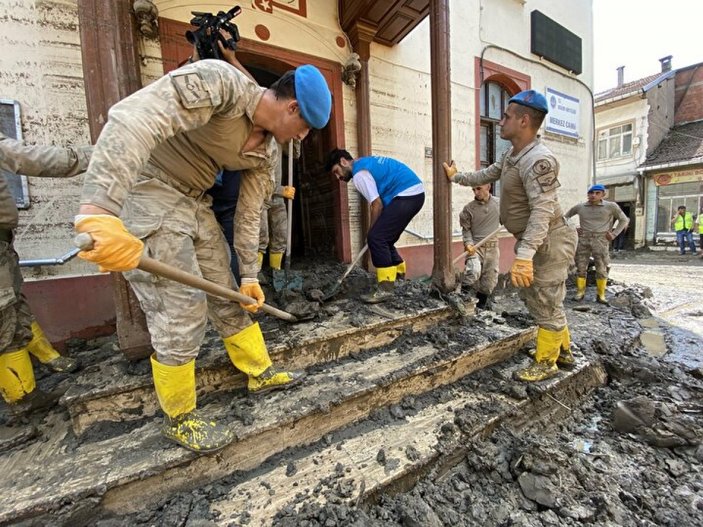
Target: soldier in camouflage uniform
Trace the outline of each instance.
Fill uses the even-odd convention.
[[[266,250],[269,249],[269,265],[273,271],[281,270],[283,255],[286,249],[287,241],[287,211],[285,201],[294,199],[295,187],[282,185],[282,177],[283,155],[281,161],[276,170],[276,185],[272,198],[265,201],[260,223],[259,248],[259,268],[261,268]],[[300,145],[299,141],[294,141],[294,156],[297,160],[300,156]],[[287,155],[289,146],[281,145],[282,153]]]
[[[489,299],[497,283],[498,278],[499,252],[497,240],[489,240],[477,249],[473,247],[500,226],[500,209],[499,200],[490,194],[491,184],[474,186],[473,190],[475,199],[467,204],[460,214],[460,223],[462,230],[463,241],[468,258],[478,258],[481,264],[481,273],[475,286],[477,293],[478,302],[476,306],[479,309],[489,309]]]
[[[588,189],[587,202],[578,204],[571,208],[566,214],[567,219],[579,214],[580,225],[577,230],[579,235],[576,255],[577,277],[577,292],[573,299],[579,301],[585,297],[587,271],[591,256],[594,258],[596,271],[597,303],[608,304],[605,296],[608,276],[608,267],[610,263],[609,252],[609,243],[628,227],[629,219],[616,203],[604,200],[605,189],[603,185],[597,184]],[[613,228],[616,220],[617,227]]]
[[[557,363],[566,366],[574,362],[570,349],[570,337],[563,305],[568,268],[574,257],[577,240],[576,230],[565,221],[557,196],[559,163],[537,135],[548,109],[545,97],[531,89],[519,93],[511,98],[500,122],[502,138],[510,141],[512,146],[499,162],[477,172],[458,174],[454,164],[444,166],[447,177],[453,182],[469,186],[491,183],[500,179],[501,185],[500,216],[506,229],[516,237],[516,258],[511,269],[512,284],[521,288],[520,293],[530,313],[538,324],[535,360],[534,364],[518,372],[516,378],[526,381],[539,381],[558,374]]]
[[[303,373],[277,371],[272,366],[259,325],[253,323],[244,309],[256,312],[265,298],[256,278],[259,223],[263,202],[273,192],[273,175],[279,156],[277,144],[296,138],[302,140],[311,128],[324,128],[331,112],[331,95],[322,74],[314,66],[305,65],[285,74],[268,89],[262,88],[231,65],[219,60],[201,60],[172,72],[113,106],[95,149],[84,184],[75,230],[91,234],[94,248],[79,255],[98,264],[101,269],[126,273],[145,313],[155,353],[151,360],[155,389],[165,416],[163,435],[194,451],[216,451],[234,438],[228,428],[199,414],[196,409],[194,362],[203,339],[208,316],[223,339],[232,363],[249,377],[248,389],[255,394],[296,383]],[[229,301],[206,296],[204,292],[136,270],[144,248],[150,256],[229,288],[235,287],[229,267],[229,254],[206,193],[221,169],[242,171],[240,193],[234,220],[234,244],[239,257],[242,282],[240,292],[257,300],[255,306],[240,306]]]
[[[21,289],[23,281],[19,266],[19,258],[13,247],[14,231],[18,224],[18,211],[5,176],[0,173],[0,390],[4,399],[17,414],[43,405],[52,400],[35,388],[35,380],[30,354],[54,371],[59,372],[74,371],[78,365],[74,359],[63,357],[51,346],[32,314]],[[29,146],[0,134],[0,169],[35,177],[71,177],[86,171],[92,146],[78,149],[54,147]]]

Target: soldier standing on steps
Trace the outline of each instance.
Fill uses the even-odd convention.
[[[54,399],[36,389],[34,373],[30,357],[32,355],[54,372],[71,372],[78,367],[77,360],[60,355],[50,344],[32,314],[21,289],[23,281],[19,266],[19,258],[13,247],[14,232],[18,224],[18,210],[5,177],[0,174],[0,390],[4,399],[16,414],[54,403]],[[0,134],[0,169],[35,177],[70,177],[84,172],[87,168],[92,147],[75,148],[64,148],[49,146],[30,146]]]
[[[577,277],[577,292],[573,299],[580,302],[584,297],[586,288],[587,271],[591,255],[594,259],[596,270],[597,302],[604,304],[608,304],[605,295],[608,276],[608,267],[610,263],[609,252],[609,243],[628,227],[629,219],[616,203],[604,200],[605,188],[602,184],[595,184],[590,187],[587,194],[587,202],[578,204],[571,208],[565,215],[567,219],[579,215],[580,226],[577,230],[579,237],[576,255]],[[613,227],[617,220],[617,228]]]
[[[534,364],[518,372],[516,378],[526,381],[540,381],[558,374],[557,363],[566,366],[574,362],[570,349],[570,337],[563,305],[568,268],[574,257],[577,240],[576,230],[565,220],[557,197],[559,164],[537,133],[548,111],[547,101],[544,96],[533,90],[527,90],[512,96],[500,122],[502,138],[510,141],[512,145],[499,162],[474,173],[457,173],[456,165],[444,163],[444,169],[449,180],[469,187],[501,180],[500,216],[507,230],[516,237],[516,258],[511,269],[512,284],[520,289],[520,295],[538,326]]]
[[[491,184],[473,186],[474,200],[467,204],[460,214],[460,222],[465,250],[468,258],[478,258],[481,265],[481,272],[476,285],[478,303],[475,308],[482,309],[490,309],[489,300],[497,284],[499,260],[500,256],[497,240],[489,240],[477,249],[473,246],[500,227],[500,209],[499,200],[490,194]]]
[[[283,258],[287,243],[287,230],[288,226],[286,205],[284,200],[293,200],[295,195],[295,187],[282,185],[283,163],[283,156],[281,156],[276,172],[275,188],[272,197],[265,201],[261,217],[260,227],[258,261],[261,270],[265,253],[269,250],[269,265],[273,272],[281,271]],[[301,154],[301,146],[299,141],[293,141],[293,155],[296,160]],[[288,145],[281,145],[282,154],[291,155],[288,151]]]
[[[262,88],[227,62],[207,59],[183,66],[114,105],[98,140],[85,180],[75,227],[78,232],[92,235],[94,247],[78,255],[110,271],[125,272],[145,313],[154,352],[151,361],[156,393],[165,417],[162,433],[184,447],[201,452],[219,450],[234,439],[230,429],[196,412],[195,360],[203,340],[208,316],[221,337],[234,366],[247,374],[249,391],[254,394],[291,386],[303,378],[303,372],[279,371],[273,367],[260,328],[243,309],[254,311],[264,303],[264,295],[256,278],[259,222],[263,201],[273,192],[273,172],[279,157],[277,144],[304,138],[311,128],[325,127],[331,112],[331,95],[325,79],[316,67],[306,64],[286,73],[268,89]],[[217,173],[222,170],[242,170],[241,188],[234,221],[234,243],[241,265],[242,293],[257,300],[255,306],[241,306],[169,280],[161,279],[136,269],[145,247],[150,256],[229,288],[235,287],[229,265],[229,252],[206,192],[213,184]]]

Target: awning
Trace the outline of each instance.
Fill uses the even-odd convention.
[[[614,187],[634,184],[637,174],[633,172],[632,174],[628,174],[612,176],[608,177],[597,177],[597,183],[601,184],[607,187]]]

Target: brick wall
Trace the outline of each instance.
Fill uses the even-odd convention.
[[[703,119],[703,63],[677,71],[675,79],[675,102],[676,106],[675,119],[675,125]]]

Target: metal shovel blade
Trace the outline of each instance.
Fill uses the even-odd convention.
[[[298,272],[286,271],[280,269],[278,270],[272,270],[273,288],[277,293],[286,289],[297,291],[301,291],[303,284],[303,277]]]

